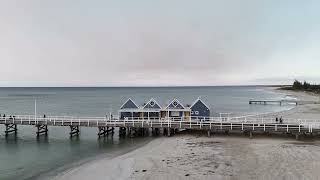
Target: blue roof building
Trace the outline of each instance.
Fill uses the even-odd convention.
[[[191,108],[191,117],[194,119],[201,119],[208,118],[210,115],[210,110],[209,106],[208,106],[199,98],[191,105],[190,110]]]

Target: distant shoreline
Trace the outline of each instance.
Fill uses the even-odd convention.
[[[290,86],[288,85],[211,85],[198,85],[194,86],[184,85],[170,86],[172,85],[164,86],[154,86],[150,85],[152,86],[0,86],[0,88],[177,88],[196,87],[237,87],[277,87]]]

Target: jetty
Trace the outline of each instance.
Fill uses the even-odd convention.
[[[293,104],[298,105],[298,101],[294,100],[249,100],[249,104],[262,104],[266,105],[269,104],[279,104],[280,106],[284,104]]]
[[[277,123],[274,118],[258,117],[231,117],[227,119],[223,119],[218,117],[208,117],[205,119],[194,119],[190,117],[176,118],[131,118],[121,119],[118,117],[111,118],[103,117],[76,117],[56,116],[40,117],[32,115],[16,115],[18,116],[4,117],[0,117],[0,124],[5,125],[5,135],[14,134],[18,134],[18,126],[35,126],[35,133],[37,136],[44,135],[48,135],[48,127],[52,126],[61,127],[70,127],[70,137],[77,136],[80,134],[80,127],[88,127],[97,128],[97,134],[99,137],[103,136],[112,135],[117,128],[119,131],[119,135],[125,135],[134,136],[147,134],[151,131],[155,135],[161,134],[170,136],[181,130],[199,130],[207,132],[208,136],[220,131],[228,133],[231,132],[243,132],[250,135],[251,138],[254,133],[286,133],[296,135],[297,139],[302,134],[319,134],[320,130],[320,123],[316,121],[286,119],[281,123]]]

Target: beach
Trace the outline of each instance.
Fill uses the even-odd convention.
[[[150,142],[149,144],[131,152],[114,158],[96,161],[77,168],[73,171],[58,177],[57,179],[76,179],[81,180],[93,178],[114,179],[218,179],[317,179],[320,175],[319,169],[320,165],[320,146],[320,141],[305,142],[297,141],[292,139],[278,138],[274,139],[268,138],[257,138],[251,139],[244,137],[227,137],[217,136],[209,138],[204,136],[186,135],[180,135],[169,138],[163,137]]]
[[[256,136],[251,139],[243,135],[216,135],[209,137],[203,134],[191,134],[184,133],[171,137],[159,137],[142,147],[122,155],[112,158],[106,158],[90,162],[74,168],[57,176],[56,179],[69,179],[82,180],[94,178],[113,179],[221,179],[317,179],[320,175],[320,141],[317,139],[306,139],[298,141],[291,137],[272,137]],[[275,114],[275,116],[283,116],[284,122],[286,118],[305,118],[316,119],[320,117],[320,108],[319,104],[307,104],[305,105],[300,105],[291,110]],[[316,96],[301,92],[293,92],[281,91],[284,93],[296,97],[300,100],[318,101]]]

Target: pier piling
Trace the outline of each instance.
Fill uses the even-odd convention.
[[[38,125],[36,125],[37,129],[37,133],[36,131],[37,137],[38,137],[43,134],[46,135],[48,134],[48,129],[47,125],[36,124]]]
[[[171,133],[172,129],[170,128],[168,128],[167,132],[167,136],[170,137],[171,135]]]
[[[108,133],[107,127],[98,127],[98,136],[101,137],[101,136],[105,137]]]
[[[5,124],[6,127],[5,134],[7,136],[11,133],[13,132],[16,136],[17,132],[17,125],[15,124]]]
[[[79,126],[70,126],[70,137],[77,136],[79,136],[80,130],[79,131]]]
[[[124,127],[119,127],[119,136],[126,136],[126,128]]]

